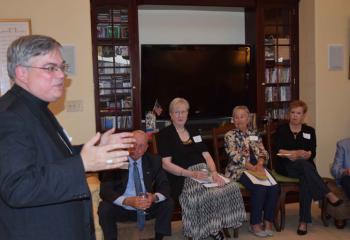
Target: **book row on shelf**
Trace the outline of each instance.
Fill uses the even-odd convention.
[[[113,128],[124,129],[128,129],[132,128],[132,116],[103,116],[105,117],[101,117],[101,126],[102,130],[107,130]]]
[[[100,103],[100,108],[105,110],[105,112],[112,111],[112,110],[115,111],[116,109],[120,109],[122,111],[125,109],[129,109],[133,107],[132,97],[130,96],[124,96],[126,97],[115,99],[117,98],[111,97],[105,97],[101,96]]]
[[[130,88],[131,86],[131,84],[129,80],[125,81],[121,80],[112,80],[114,81],[108,80],[100,80],[99,83],[99,87],[102,91],[102,89],[126,88]]]
[[[102,98],[104,96],[102,95],[107,95],[114,94],[122,96],[126,96],[131,97],[132,93],[132,90],[129,88],[123,89],[125,88],[119,89],[107,89],[104,88],[100,89],[100,94]],[[114,96],[117,97],[119,96]]]
[[[266,68],[265,71],[265,83],[290,83],[290,68],[288,67],[277,67],[279,68],[273,67],[275,68]]]
[[[127,25],[117,24],[112,25],[107,23],[99,23],[97,26],[97,37],[100,38],[110,38],[123,39],[127,39],[129,35],[128,28],[128,26]]]
[[[124,45],[111,46],[109,45],[105,45],[101,46],[97,46],[98,56],[98,60],[101,61],[105,61],[110,59],[108,58],[116,58],[117,56],[121,56],[125,58],[128,58],[129,56],[129,47]]]
[[[113,22],[128,22],[128,11],[123,9],[124,10],[113,10],[111,15],[109,12],[105,12],[99,13],[97,15],[97,20],[100,22],[110,22],[112,16]]]
[[[99,60],[98,63],[98,67],[112,67],[114,66],[113,61],[104,61],[99,59],[101,58],[97,59]],[[102,57],[101,59],[103,59]]]
[[[98,67],[98,73],[101,74],[129,74],[131,73],[131,69],[129,67],[125,67],[119,68],[121,67],[110,68],[106,68],[108,67],[104,68],[100,67],[99,69]]]
[[[285,108],[281,108],[269,109],[267,111],[267,115],[269,119],[287,119],[288,117],[288,109],[286,106]]]
[[[116,85],[116,87],[131,87],[130,75],[100,75],[99,78],[99,82],[106,82],[115,83]],[[130,86],[124,86],[124,84],[128,84]],[[123,84],[122,86],[118,86],[118,84]],[[107,85],[106,87],[108,87]]]
[[[98,67],[114,67],[112,66],[119,67],[128,67],[130,66],[130,62],[129,59],[124,59],[124,58],[120,56],[116,56],[114,63],[112,59],[108,61],[102,61],[99,59],[98,63]]]
[[[269,102],[286,101],[290,101],[292,96],[291,93],[291,86],[282,86],[274,87],[270,86],[265,88],[265,102]]]

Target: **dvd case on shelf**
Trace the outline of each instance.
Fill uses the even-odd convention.
[[[276,83],[277,81],[277,72],[276,68],[266,68],[265,71],[265,83]]]
[[[284,106],[283,107],[277,108],[272,108],[268,109],[266,113],[269,119],[279,119],[283,120],[288,118],[288,107]]]
[[[279,93],[278,91],[279,87],[269,86],[265,88],[265,102],[274,102],[279,101]]]
[[[278,70],[278,78],[280,83],[290,83],[290,67],[280,67]]]

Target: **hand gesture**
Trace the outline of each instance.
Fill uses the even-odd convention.
[[[83,147],[80,154],[83,161],[85,171],[98,171],[118,168],[122,166],[128,160],[127,157],[130,153],[128,151],[120,150],[120,149],[125,147],[126,144],[122,143],[118,143],[103,145],[96,146],[101,136],[98,132],[94,137],[89,140]]]
[[[99,145],[102,146],[109,144],[120,144],[120,148],[129,149],[127,148],[132,148],[135,141],[135,140],[133,137],[133,133],[130,132],[114,133],[115,132],[115,128],[113,128],[109,130],[102,134]]]

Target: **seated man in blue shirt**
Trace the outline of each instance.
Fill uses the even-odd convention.
[[[337,142],[337,148],[333,164],[331,170],[332,174],[335,178],[338,184],[341,185],[350,200],[350,138],[346,138]]]
[[[137,226],[141,231],[144,226],[144,221],[152,218],[156,218],[155,225],[155,240],[161,240],[164,236],[171,235],[171,221],[173,209],[173,202],[170,197],[170,187],[165,173],[162,168],[160,158],[147,153],[148,143],[147,135],[142,130],[137,130],[133,132],[135,140],[134,147],[130,152],[129,161],[129,169],[119,169],[102,173],[100,177],[101,182],[100,195],[102,200],[98,208],[99,222],[102,228],[105,240],[117,240],[117,231],[116,222],[133,221],[137,221]]]

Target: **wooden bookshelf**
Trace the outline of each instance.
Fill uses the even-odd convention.
[[[229,7],[237,7],[244,8],[245,16],[245,34],[246,44],[251,44],[254,49],[252,55],[254,67],[252,78],[254,89],[249,90],[252,94],[256,94],[256,102],[257,122],[263,118],[282,120],[287,116],[289,101],[299,98],[298,26],[298,6],[299,0],[163,0],[91,0],[91,22],[92,38],[96,115],[96,127],[99,132],[114,126],[120,130],[129,130],[141,127],[140,72],[139,63],[138,14],[138,5],[202,6]]]

